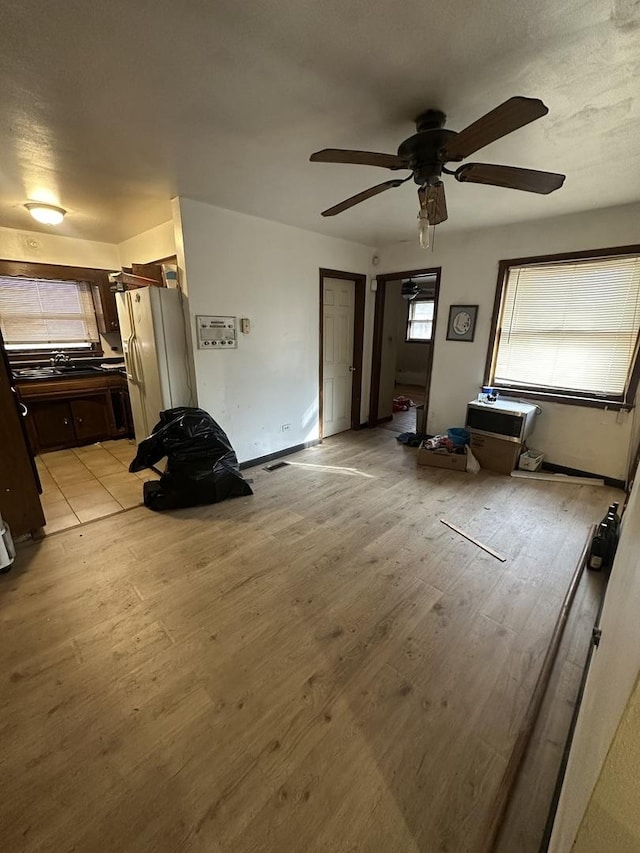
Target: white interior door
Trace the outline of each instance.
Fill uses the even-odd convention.
[[[325,278],[323,284],[323,436],[327,437],[351,428],[351,407],[353,376],[354,309],[355,289],[355,281]]]

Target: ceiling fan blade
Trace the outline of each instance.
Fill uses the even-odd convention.
[[[448,216],[444,185],[441,181],[433,186],[420,187],[418,191],[421,207],[427,209],[429,225],[437,225],[447,220]]]
[[[353,206],[391,188],[397,187],[404,183],[406,179],[394,179],[374,186],[351,197],[322,212],[322,217],[332,216],[336,215]]]
[[[340,149],[324,149],[311,155],[310,162],[338,163],[377,166],[392,169],[405,169],[409,168],[405,161],[395,155],[380,153]]]
[[[441,156],[447,161],[463,159],[476,151],[539,118],[548,113],[548,108],[541,100],[517,96],[509,99],[461,131],[445,146]]]
[[[456,170],[455,176],[458,181],[477,183],[515,189],[542,194],[548,194],[560,188],[564,183],[565,175],[561,174],[500,165],[488,164],[470,163],[462,166]]]

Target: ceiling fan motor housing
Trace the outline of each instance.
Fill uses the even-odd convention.
[[[439,156],[447,143],[458,134],[453,131],[439,127],[434,128],[421,130],[401,143],[398,149],[398,156],[407,161],[414,173],[413,178],[418,186],[438,184],[444,163]],[[420,118],[416,121],[418,128],[425,127]]]

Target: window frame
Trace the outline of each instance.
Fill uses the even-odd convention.
[[[632,245],[565,253],[499,260],[497,280],[484,376],[484,385],[493,385],[493,372],[499,344],[500,318],[504,290],[509,271],[513,267],[542,265],[557,262],[564,262],[612,258],[621,255],[640,255],[640,245]],[[573,392],[550,387],[533,387],[524,385],[520,387],[494,385],[499,389],[501,396],[554,402],[585,407],[619,410],[631,410],[635,405],[635,399],[640,379],[640,333],[639,333],[629,375],[629,379],[624,393],[620,395],[588,395],[580,391]]]
[[[0,276],[63,280],[71,283],[86,282],[92,287],[92,296],[94,303],[94,309],[99,328],[98,313],[93,288],[95,284],[101,289],[109,286],[108,270],[51,264],[46,264],[9,260],[0,260]],[[38,362],[47,361],[51,354],[57,347],[53,344],[50,350],[44,349],[6,350],[10,362]],[[104,352],[100,340],[89,347],[65,348],[64,351],[70,356],[90,358],[103,356]]]
[[[421,298],[418,296],[413,299],[407,301],[407,308],[405,324],[405,343],[424,345],[433,343],[435,320],[435,314],[436,306],[434,297],[427,297]],[[433,317],[431,321],[431,336],[426,339],[410,338],[410,330],[412,322],[422,322],[420,321],[411,321],[411,305],[418,302],[432,302],[434,307]]]

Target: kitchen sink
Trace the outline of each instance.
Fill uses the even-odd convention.
[[[87,366],[76,364],[60,364],[53,367],[43,367],[25,368],[15,371],[14,375],[16,379],[38,379],[53,378],[66,375],[85,376],[104,373],[99,367]]]

